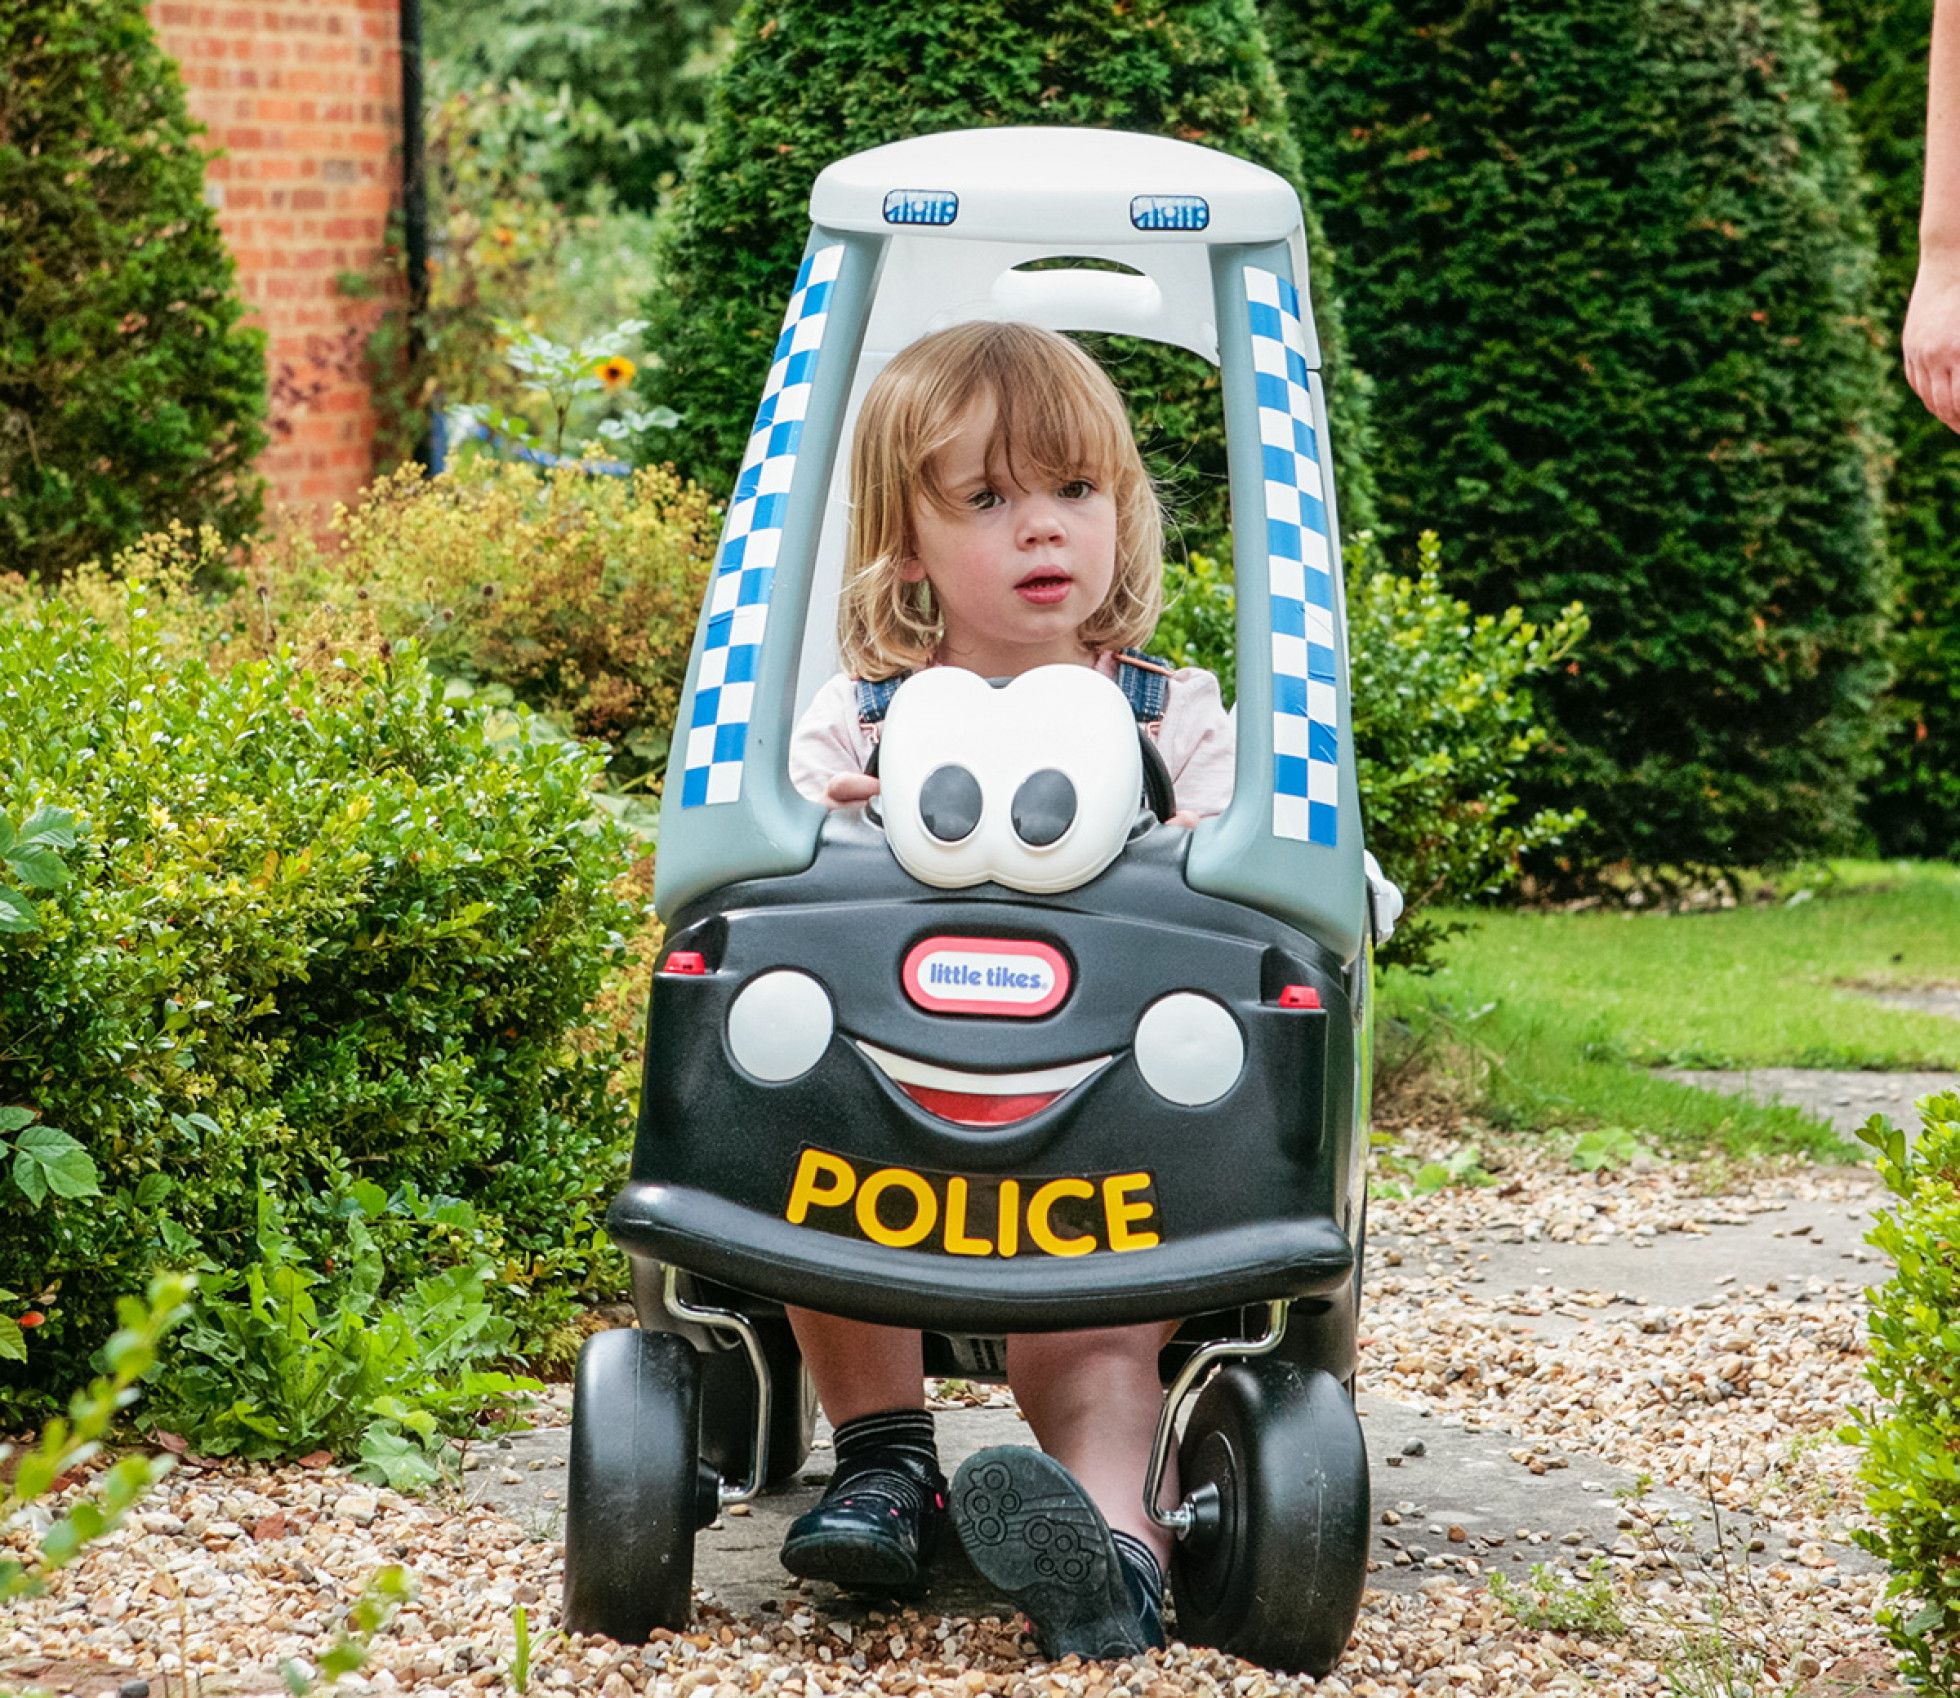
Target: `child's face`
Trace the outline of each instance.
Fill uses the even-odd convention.
[[[940,482],[954,503],[950,512],[928,501],[914,500],[910,514],[916,551],[900,572],[907,582],[929,581],[945,626],[939,659],[992,676],[1010,675],[1050,662],[1082,662],[1089,658],[1075,633],[1109,596],[1115,569],[1117,517],[1113,495],[1089,474],[1033,489],[1020,484],[997,452],[989,469],[989,450],[994,447],[995,406],[989,399],[969,409],[939,461]]]

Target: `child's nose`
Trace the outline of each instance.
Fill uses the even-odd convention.
[[[1023,510],[1022,523],[1023,538],[1027,542],[1036,544],[1061,541],[1065,534],[1061,505],[1052,497],[1043,496],[1030,499]]]

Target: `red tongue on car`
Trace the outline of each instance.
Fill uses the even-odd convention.
[[[1052,1103],[1062,1093],[1054,1092],[1019,1095],[999,1095],[959,1092],[900,1082],[902,1090],[920,1106],[936,1116],[961,1124],[978,1125],[998,1125],[1012,1123],[1028,1117]]]

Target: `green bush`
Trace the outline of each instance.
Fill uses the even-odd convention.
[[[375,447],[376,469],[389,471],[410,456],[428,429],[431,407],[461,405],[515,411],[522,409],[526,389],[507,359],[507,325],[533,327],[574,345],[630,316],[651,283],[652,215],[575,197],[561,202],[543,181],[557,155],[538,138],[562,138],[577,105],[565,90],[554,98],[523,82],[462,88],[426,105],[425,187],[433,249],[417,345],[411,357],[403,314],[383,313],[369,339],[367,368],[382,423]],[[367,275],[341,279],[348,293],[379,302],[397,287],[403,255],[391,247]]]
[[[1865,1447],[1861,1474],[1868,1488],[1866,1506],[1877,1525],[1853,1535],[1891,1568],[1888,1600],[1878,1614],[1914,1686],[1943,1695],[1960,1694],[1960,1096],[1948,1093],[1921,1103],[1923,1126],[1916,1147],[1909,1149],[1904,1134],[1875,1115],[1858,1135],[1877,1152],[1879,1175],[1900,1201],[1879,1216],[1867,1240],[1894,1264],[1893,1276],[1875,1291],[1868,1324],[1870,1356],[1865,1372],[1883,1404],[1874,1412],[1855,1411],[1843,1438]]]
[[[175,68],[157,48],[140,0],[16,0],[0,11],[0,85],[7,89],[0,129],[0,570],[51,577],[176,519],[214,524],[228,540],[250,533],[262,494],[250,467],[262,444],[266,386],[262,333],[242,328],[231,260],[203,194],[203,162]]]
[[[1888,493],[1890,542],[1899,569],[1892,655],[1897,674],[1884,717],[1881,765],[1864,813],[1883,854],[1949,858],[1960,853],[1960,481],[1953,473],[1954,436],[1912,393],[1897,357],[1888,362],[1887,385],[1896,449]],[[1878,295],[1887,351],[1895,354],[1917,268],[1932,0],[1826,0],[1820,11],[1837,53],[1836,81],[1845,92],[1861,151],[1878,253]]]
[[[394,1213],[367,1224],[396,1280],[408,1283],[487,1254],[497,1268],[499,1303],[531,1343],[568,1313],[580,1284],[618,1278],[610,1259],[594,1266],[598,1215],[624,1168],[629,1109],[608,1091],[623,1040],[590,1006],[620,959],[636,911],[614,888],[629,864],[619,832],[591,809],[597,755],[452,701],[414,648],[318,628],[278,654],[215,671],[153,592],[132,581],[112,622],[57,596],[0,609],[0,803],[16,819],[56,805],[77,816],[68,882],[39,899],[37,931],[0,934],[0,1104],[26,1108],[83,1143],[105,1195],[91,1200],[0,1185],[0,1286],[45,1294],[26,1364],[0,1363],[0,1417],[41,1406],[98,1337],[115,1294],[148,1277],[169,1220],[223,1267],[252,1239],[262,1186],[282,1200],[309,1257],[333,1256],[347,1237],[334,1200],[356,1182],[472,1201],[482,1232],[464,1236]]]
[[[58,888],[66,880],[67,870],[61,854],[74,846],[72,815],[61,809],[42,808],[18,827],[0,810],[0,876],[8,881],[0,884],[0,931],[21,932],[38,929],[36,892]]]
[[[736,0],[496,0],[430,0],[423,10],[432,89],[439,100],[464,92],[479,97],[485,85],[519,91],[528,116],[515,131],[545,195],[564,206],[582,206],[597,188],[619,205],[651,214],[676,180],[701,131],[707,88],[723,51]]]
[[[511,1347],[515,1326],[494,1312],[486,1291],[496,1272],[482,1255],[406,1284],[391,1281],[369,1225],[395,1213],[432,1228],[476,1232],[475,1212],[459,1200],[430,1208],[410,1186],[391,1199],[370,1181],[351,1186],[341,1205],[346,1247],[331,1276],[310,1265],[270,1190],[259,1195],[255,1262],[228,1270],[199,1255],[183,1229],[164,1222],[165,1253],[198,1269],[200,1280],[189,1318],[151,1399],[146,1424],[174,1432],[198,1453],[279,1460],[326,1449],[345,1460],[358,1456],[363,1476],[401,1490],[434,1484],[450,1437],[473,1433],[485,1416],[506,1418],[542,1385],[489,1367]],[[391,1282],[395,1287],[385,1304],[377,1301]]]
[[[1264,12],[1287,83],[1309,185],[1339,254],[1350,341],[1375,381],[1381,527],[1398,552],[1431,523],[1456,544],[1448,582],[1483,612],[1517,605],[1541,623],[1575,600],[1592,615],[1592,637],[1578,670],[1548,680],[1543,702],[1556,733],[1534,794],[1585,807],[1589,818],[1567,845],[1579,858],[1752,866],[1842,841],[1856,829],[1859,782],[1869,770],[1885,572],[1879,481],[1885,445],[1870,231],[1860,209],[1856,154],[1812,13],[1796,0],[1576,0],[1498,7],[1455,0],[1268,0]]]
[[[217,618],[259,651],[284,639],[322,604],[370,612],[385,637],[417,640],[427,661],[449,678],[502,688],[570,732],[609,742],[608,773],[614,786],[653,782],[662,772],[722,513],[705,492],[663,467],[646,467],[626,479],[470,457],[433,480],[411,465],[374,484],[353,511],[337,517],[325,550],[300,537],[283,548],[261,550],[249,568],[246,592]]]
[[[1589,626],[1576,604],[1543,626],[1526,620],[1515,606],[1498,615],[1476,614],[1442,586],[1442,547],[1432,532],[1419,539],[1415,576],[1389,571],[1377,540],[1364,531],[1351,537],[1344,550],[1357,776],[1368,846],[1404,893],[1407,909],[1379,962],[1425,972],[1434,966],[1437,947],[1463,925],[1444,923],[1424,909],[1489,896],[1516,878],[1522,854],[1555,845],[1581,822],[1577,812],[1519,806],[1518,791],[1549,738],[1526,682],[1564,665]],[[1207,557],[1197,556],[1167,574],[1167,611],[1153,646],[1182,664],[1205,666],[1217,673],[1229,701],[1236,694],[1232,582]]]
[[[736,19],[733,53],[711,96],[705,136],[658,240],[659,289],[647,299],[648,343],[661,357],[642,374],[642,391],[685,415],[684,441],[677,446],[653,432],[644,450],[717,491],[733,483],[808,227],[807,198],[816,175],[836,158],[906,137],[965,127],[1028,124],[1110,127],[1172,136],[1235,153],[1299,182],[1299,163],[1252,0],[1142,0],[1114,7],[1105,0],[961,0],[893,0],[877,6],[836,6],[821,0],[750,0]],[[1113,337],[1097,345],[1130,404],[1145,453],[1193,547],[1217,547],[1227,530],[1223,425],[1215,371],[1194,355]],[[1344,356],[1332,257],[1309,219],[1314,307],[1330,379],[1335,463],[1347,522],[1366,524],[1370,502],[1365,389]]]

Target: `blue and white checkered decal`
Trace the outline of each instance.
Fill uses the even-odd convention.
[[[1274,715],[1273,830],[1276,836],[1332,846],[1338,839],[1338,715],[1333,562],[1311,402],[1311,385],[1297,289],[1271,270],[1247,267],[1244,272],[1262,453],[1269,567]]]
[[[845,252],[841,242],[807,255],[799,269],[732,498],[712,577],[707,628],[686,737],[682,782],[683,808],[737,801],[756,673],[778,558],[789,491],[827,319],[827,304]]]

